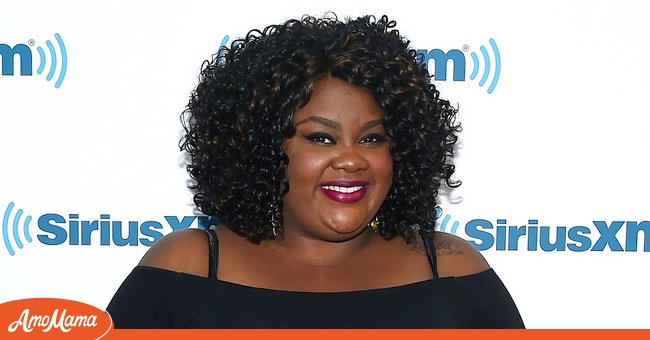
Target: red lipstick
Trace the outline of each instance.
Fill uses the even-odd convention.
[[[365,181],[357,181],[335,180],[334,181],[330,181],[320,185],[319,189],[325,196],[334,201],[341,203],[353,203],[361,200],[365,196],[369,182]]]

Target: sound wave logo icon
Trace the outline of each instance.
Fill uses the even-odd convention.
[[[57,33],[55,33],[55,39],[58,45],[61,56],[61,67],[59,71],[59,74],[55,83],[55,88],[59,88],[65,77],[67,69],[67,52],[61,36]],[[51,41],[47,39],[46,44],[48,49],[50,58],[50,67],[46,77],[46,81],[51,81],[56,71],[58,58],[57,59],[57,54]],[[47,59],[46,58],[45,53],[42,47],[38,45],[37,49],[40,58],[40,62],[37,71],[38,75],[42,74],[45,68]]]
[[[496,86],[499,80],[501,69],[501,59],[499,51],[495,41],[491,38],[489,41],[490,46],[491,46],[494,58],[494,71],[492,79],[487,90],[488,94],[491,94]],[[480,46],[480,50],[483,57],[483,73],[479,81],[479,86],[483,87],[486,83],[489,77],[491,69],[491,60],[486,47],[484,46]],[[477,77],[480,66],[479,58],[475,52],[471,52],[471,56],[473,63],[473,69],[469,79],[473,80]]]
[[[45,48],[37,45],[36,50],[39,56],[39,63],[37,69],[39,75],[44,74],[45,78],[48,82],[55,79],[54,86],[58,89],[64,80],[67,72],[68,57],[66,47],[59,33],[55,33],[54,38],[57,49],[52,41],[46,39]],[[2,59],[2,76],[14,76],[14,70],[15,56],[18,56],[20,71],[20,76],[32,76],[33,72],[32,53],[30,46],[35,46],[36,42],[31,38],[27,44],[17,44],[12,47],[6,44],[0,44],[0,56]]]
[[[447,228],[450,223],[449,224],[451,217],[448,213],[442,220],[439,225],[439,230],[443,232],[447,232]],[[451,226],[448,232],[455,235],[459,226],[459,222],[458,221],[454,221],[451,225]],[[442,208],[438,207],[437,209],[436,207],[436,220],[439,220],[443,213],[443,212]]]
[[[435,66],[434,65],[433,78],[437,81],[447,81],[447,67],[450,60],[452,61],[453,71],[453,81],[466,81],[467,63],[465,53],[469,52],[470,49],[468,45],[463,45],[462,50],[452,49],[446,52],[439,49],[433,49],[429,50],[423,49],[418,49],[417,52],[422,55],[422,62],[428,67],[431,60],[433,59]],[[479,49],[482,58],[479,58],[479,54],[473,51],[470,54],[472,61],[472,70],[470,76],[470,80],[478,79],[478,85],[482,87],[489,83],[487,90],[488,95],[493,92],[499,81],[501,70],[501,57],[500,52],[495,40],[490,38],[489,43],[492,53],[491,55],[485,46],[481,45]],[[482,68],[483,72],[479,77],[479,73]]]
[[[4,243],[7,250],[11,256],[15,255],[15,252],[10,242],[9,233],[9,229],[10,225],[13,236],[16,246],[20,249],[24,248],[20,236],[20,221],[23,214],[23,209],[18,209],[15,214],[12,223],[10,224],[10,219],[11,214],[14,207],[14,202],[10,202],[5,210],[2,222],[2,234]],[[29,233],[29,225],[32,219],[31,215],[27,215],[22,225],[22,231],[24,238],[27,242],[31,243],[32,239]]]
[[[222,40],[219,46],[218,52],[218,56],[223,56],[224,52],[224,49],[230,38],[229,35],[225,35]]]

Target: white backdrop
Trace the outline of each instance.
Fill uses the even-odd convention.
[[[453,232],[475,243],[509,288],[529,328],[647,328],[650,284],[649,159],[650,25],[644,3],[633,1],[423,1],[419,2],[349,1],[306,2],[128,1],[114,1],[24,1],[3,3],[0,37],[3,62],[12,51],[23,50],[13,58],[13,69],[5,66],[0,81],[0,213],[3,225],[0,246],[0,302],[29,297],[56,297],[78,300],[104,308],[119,285],[145,252],[154,236],[172,232],[170,221],[197,227],[178,143],[181,131],[179,116],[196,82],[201,63],[215,52],[226,35],[233,39],[249,31],[306,14],[319,15],[332,10],[340,17],[387,13],[416,49],[460,51],[465,59],[465,78],[452,82],[453,64],[449,62],[446,81],[436,81],[444,96],[459,106],[463,130],[456,175],[464,184],[444,198],[441,229]],[[137,228],[131,235],[137,246],[118,246],[109,233],[121,222],[125,238],[129,222]],[[74,235],[78,223],[95,229],[88,240]],[[21,75],[20,63],[31,52],[31,75]],[[516,230],[527,232],[517,243],[513,237]],[[545,241],[564,250],[546,251]],[[497,47],[501,69],[496,81]],[[475,63],[478,73],[471,78]]]

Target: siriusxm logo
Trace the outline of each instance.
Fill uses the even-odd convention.
[[[650,221],[607,221],[597,220],[585,225],[551,227],[547,225],[541,225],[537,219],[529,219],[524,225],[508,223],[506,219],[498,219],[494,223],[486,219],[471,219],[462,229],[467,237],[463,237],[479,250],[516,251],[520,250],[533,251],[572,251],[576,252],[593,251],[603,251],[608,247],[610,251],[621,252],[634,252],[639,251],[650,252]],[[450,215],[446,215],[441,221],[438,227],[440,231],[458,234],[460,223],[456,221],[450,224]],[[442,210],[438,209],[437,213],[438,217],[442,216]],[[620,242],[619,235],[625,242]],[[643,244],[639,248],[639,241]]]
[[[465,53],[469,52],[469,46],[463,45],[462,50],[453,49],[446,52],[439,49],[418,49],[417,52],[423,55],[423,62],[428,68],[432,59],[434,63],[434,79],[437,81],[446,81],[448,64],[450,60],[453,62],[453,73],[452,77],[453,81],[466,81],[466,75],[467,65]],[[492,52],[491,56],[486,47],[482,45],[479,49],[482,57],[481,60],[474,50],[470,54],[472,61],[472,70],[469,76],[470,80],[478,79],[478,86],[483,87],[492,76],[486,93],[491,94],[497,85],[499,80],[501,69],[501,58],[499,50],[494,39],[490,38],[489,42]],[[231,37],[225,35],[221,42],[218,54],[222,53],[223,49]],[[483,64],[481,77],[478,78],[482,63]]]
[[[463,45],[463,51],[455,49],[445,52],[439,49],[425,50],[427,49],[418,49],[417,52],[423,55],[423,61],[428,68],[432,59],[434,62],[434,79],[438,81],[447,81],[447,74],[448,62],[453,60],[453,81],[465,81],[467,65],[466,61],[465,52],[469,52],[469,46]],[[499,80],[501,69],[501,59],[499,50],[494,39],[490,38],[489,43],[492,51],[492,55],[489,54],[487,48],[482,45],[479,49],[482,56],[482,63],[476,52],[472,51],[470,54],[472,61],[472,69],[469,79],[474,81],[478,77],[481,64],[483,65],[483,72],[477,84],[482,87],[486,84],[491,75],[492,77],[486,93],[491,94],[494,90]],[[494,65],[494,71],[491,70]]]
[[[56,78],[54,85],[58,90],[65,78],[67,67],[67,53],[65,45],[60,35],[55,32],[54,37],[58,47],[58,51],[50,40],[46,40],[45,44],[48,54],[42,46],[36,46],[39,63],[36,71],[38,75],[44,74],[47,81],[51,81]],[[2,62],[1,66],[2,76],[14,76],[16,72],[16,66],[18,66],[20,76],[33,76],[33,58],[32,47],[37,44],[33,39],[29,39],[28,44],[17,44],[13,46],[4,43],[0,43],[0,57]],[[49,62],[49,69],[45,69]]]
[[[150,246],[164,236],[163,231],[167,232],[189,228],[196,224],[198,228],[204,229],[218,224],[218,219],[205,216],[184,216],[180,217],[171,215],[164,216],[164,221],[149,220],[145,221],[124,221],[112,220],[110,214],[100,214],[98,219],[82,219],[78,213],[72,213],[64,215],[56,213],[46,213],[37,218],[36,226],[39,230],[36,235],[36,239],[42,244],[51,246],[63,244],[86,246],[96,244],[103,246],[136,246],[141,245]],[[28,243],[34,242],[29,229],[32,219],[31,215],[27,215],[23,220],[23,209],[18,209],[14,212],[14,203],[10,201],[5,210],[2,220],[2,234],[4,245],[9,254],[13,256],[16,252],[11,242],[12,238],[17,249],[22,249],[24,246],[23,239]]]

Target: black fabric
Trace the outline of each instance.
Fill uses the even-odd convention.
[[[435,279],[439,277],[437,269],[437,260],[435,252],[435,248],[433,244],[433,240],[430,234],[422,230],[420,232],[421,239],[422,238],[428,260],[433,274],[433,278]]]
[[[492,269],[475,274],[459,277],[443,277],[395,287],[358,291],[330,293],[302,292],[285,291],[251,287],[219,280],[216,276],[218,238],[209,237],[210,259],[215,256],[209,277],[204,277],[157,268],[142,266],[136,267],[121,285],[107,308],[117,328],[523,328],[524,324],[512,299],[501,281]],[[435,258],[427,252],[436,277]],[[432,244],[425,243],[425,247],[432,248]]]
[[[213,229],[210,228],[204,231],[208,234],[209,259],[208,267],[209,269],[208,278],[216,278],[217,269],[218,261],[218,237]]]
[[[460,277],[446,277],[396,287],[361,291],[329,293],[292,292],[249,287],[218,280],[149,267],[137,266],[130,274],[114,296],[107,309],[117,328],[524,328],[523,323],[515,305],[502,283],[492,269],[477,274]]]

